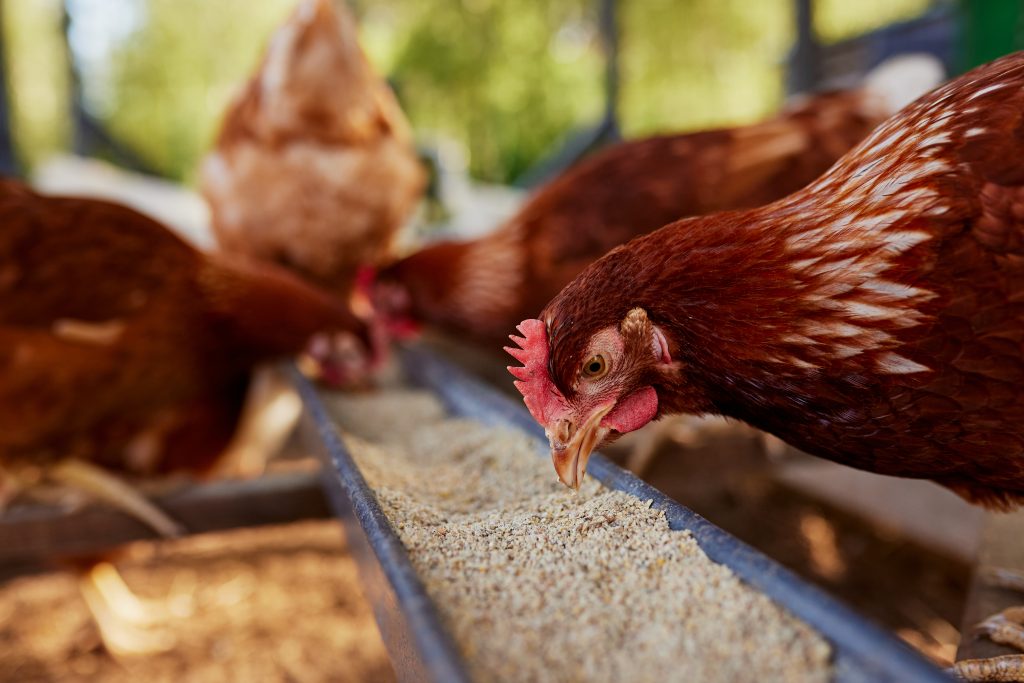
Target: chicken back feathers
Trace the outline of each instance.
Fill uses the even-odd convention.
[[[413,146],[410,129],[388,86],[373,72],[359,46],[354,20],[345,8],[327,0],[304,0],[286,24],[273,36],[260,69],[229,109],[213,151],[201,168],[201,188],[212,208],[214,232],[224,250],[281,263],[343,294],[350,290],[358,266],[378,263],[388,251],[395,232],[409,216],[425,187],[426,177]]]
[[[211,465],[231,436],[244,398],[251,368],[257,363],[301,351],[315,333],[345,330],[366,334],[347,308],[280,269],[201,253],[158,224],[128,208],[98,200],[39,196],[18,183],[0,180],[0,407],[0,463],[22,460],[40,463],[67,457],[87,458],[113,468],[143,473],[182,468],[202,469]]]
[[[583,355],[596,331],[619,324],[631,310],[642,307],[668,340],[671,368],[651,366],[643,377],[632,376],[624,382],[656,387],[660,413],[716,413],[742,419],[808,452],[879,473],[932,479],[975,501],[1001,506],[1024,502],[1024,161],[1024,53],[1017,53],[970,72],[911,105],[880,128],[815,183],[789,197],[762,208],[679,221],[617,249],[587,269],[549,304],[541,316],[549,344],[551,381],[567,402],[574,400]]]
[[[751,126],[625,142],[596,153],[538,191],[515,216],[491,234],[470,242],[443,242],[425,248],[383,270],[378,277],[385,292],[397,285],[405,291],[397,297],[413,318],[488,342],[502,339],[525,317],[533,316],[585,267],[614,247],[680,218],[729,209],[763,205],[798,189],[815,179],[891,113],[873,91],[851,91],[820,95],[789,110],[775,119]],[[387,301],[382,304],[385,313],[394,306]],[[379,299],[397,298],[389,292]]]

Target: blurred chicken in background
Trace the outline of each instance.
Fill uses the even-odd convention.
[[[248,255],[284,265],[345,297],[350,292],[360,265],[379,263],[388,252],[395,233],[409,217],[423,193],[427,178],[413,146],[409,127],[388,86],[373,72],[358,43],[355,23],[348,11],[328,0],[304,0],[284,26],[273,36],[260,69],[229,108],[214,149],[201,166],[201,189],[211,205],[214,232],[224,251]]]
[[[835,161],[908,101],[906,85],[883,69],[862,89],[824,94],[796,103],[773,120],[744,127],[626,141],[592,155],[537,191],[515,215],[493,232],[475,240],[432,244],[380,270],[372,294],[380,314],[401,329],[415,323],[429,325],[488,344],[501,344],[524,316],[533,316],[588,264],[616,246],[680,218],[736,208],[761,206],[801,188],[827,170]],[[911,92],[922,93],[939,80],[934,70]]]
[[[121,478],[180,472],[205,475],[244,446],[235,438],[252,372],[258,364],[308,351],[330,377],[338,363],[347,363],[351,336],[366,340],[367,328],[345,305],[280,268],[225,255],[204,255],[156,222],[128,208],[100,200],[40,196],[15,181],[0,181],[0,406],[0,505],[47,482],[72,487],[130,513],[166,537],[178,534],[180,526]],[[111,650],[131,650],[135,642],[117,638],[124,631],[96,615]]]
[[[890,115],[941,80],[942,70],[932,59],[902,58],[875,69],[860,89],[822,94],[793,104],[774,119],[750,126],[628,141],[594,154],[536,192],[514,216],[488,235],[470,241],[445,241],[427,246],[379,271],[371,295],[387,329],[402,337],[423,324],[497,348],[522,318],[535,316],[547,302],[590,263],[617,246],[680,218],[731,209],[761,206],[797,190],[818,177]],[[683,443],[694,438],[704,421],[688,416],[658,424],[655,429]],[[641,474],[648,466],[663,438],[653,433],[649,439],[640,439],[628,460],[630,469]]]

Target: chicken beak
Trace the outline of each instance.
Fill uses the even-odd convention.
[[[583,480],[590,455],[608,434],[609,429],[601,426],[601,421],[615,406],[612,404],[598,409],[589,416],[583,425],[569,435],[563,434],[558,430],[554,433],[548,432],[552,459],[557,474],[561,482],[571,488],[578,490]],[[568,436],[567,441],[560,437]]]

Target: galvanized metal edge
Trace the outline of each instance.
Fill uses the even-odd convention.
[[[470,679],[455,645],[444,628],[434,605],[414,570],[408,554],[346,448],[313,385],[293,367],[292,376],[305,405],[303,429],[310,438],[308,444],[324,461],[324,484],[331,506],[344,525],[348,544],[356,558],[364,585],[392,663],[399,680],[412,682],[431,681],[438,683],[469,683]]]
[[[589,462],[588,473],[610,488],[623,491],[644,500],[651,500],[653,506],[664,511],[672,529],[689,531],[710,559],[727,566],[742,579],[784,607],[824,636],[835,649],[834,680],[838,683],[947,683],[952,679],[900,641],[868,621],[821,590],[804,581],[768,557],[737,539],[600,455],[596,454]],[[436,393],[452,412],[495,426],[512,426],[544,440],[544,433],[522,404],[475,379],[456,365],[415,345],[400,350],[400,357],[407,376],[415,383]]]

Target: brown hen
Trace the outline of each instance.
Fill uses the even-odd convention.
[[[211,206],[214,231],[223,250],[280,263],[345,296],[360,265],[378,263],[389,250],[394,234],[409,216],[425,188],[426,176],[413,147],[409,127],[388,86],[373,72],[358,43],[354,19],[345,8],[328,0],[304,0],[271,40],[260,69],[229,108],[214,149],[201,166],[201,188]]]
[[[37,467],[72,461],[93,463],[108,470],[141,475],[180,470],[202,472],[211,467],[233,434],[252,370],[259,363],[315,348],[328,365],[335,347],[326,335],[367,334],[364,325],[343,305],[278,268],[223,256],[205,256],[157,223],[125,207],[98,200],[43,197],[13,181],[0,181],[0,407],[0,463],[9,475],[23,466]],[[0,488],[13,488],[9,477]]]
[[[513,354],[526,366],[511,369],[532,413],[547,430],[558,475],[569,485],[579,486],[591,449],[662,415],[677,413],[719,414],[743,420],[815,455],[884,474],[935,480],[974,502],[1002,509],[1024,503],[1024,179],[1024,53],[1016,53],[968,73],[904,109],[806,189],[765,207],[680,221],[616,249],[589,267],[549,303],[538,320],[523,321]],[[962,675],[1024,678],[1024,656],[960,665]],[[1010,609],[985,629],[1024,648],[1024,611]]]
[[[310,346],[328,368],[346,357],[347,345],[334,343],[352,333],[366,340],[367,329],[345,306],[278,268],[223,256],[207,257],[160,225],[130,209],[100,200],[42,197],[16,182],[0,180],[0,506],[23,490],[35,491],[42,481],[71,486],[130,513],[165,536],[178,534],[180,526],[120,478],[180,471],[202,475],[217,465],[237,430],[253,368],[262,362],[295,354]],[[170,647],[166,640],[139,628],[159,619],[127,590],[110,564],[96,558],[79,558],[71,563],[80,573],[80,586],[111,653],[137,653]]]

